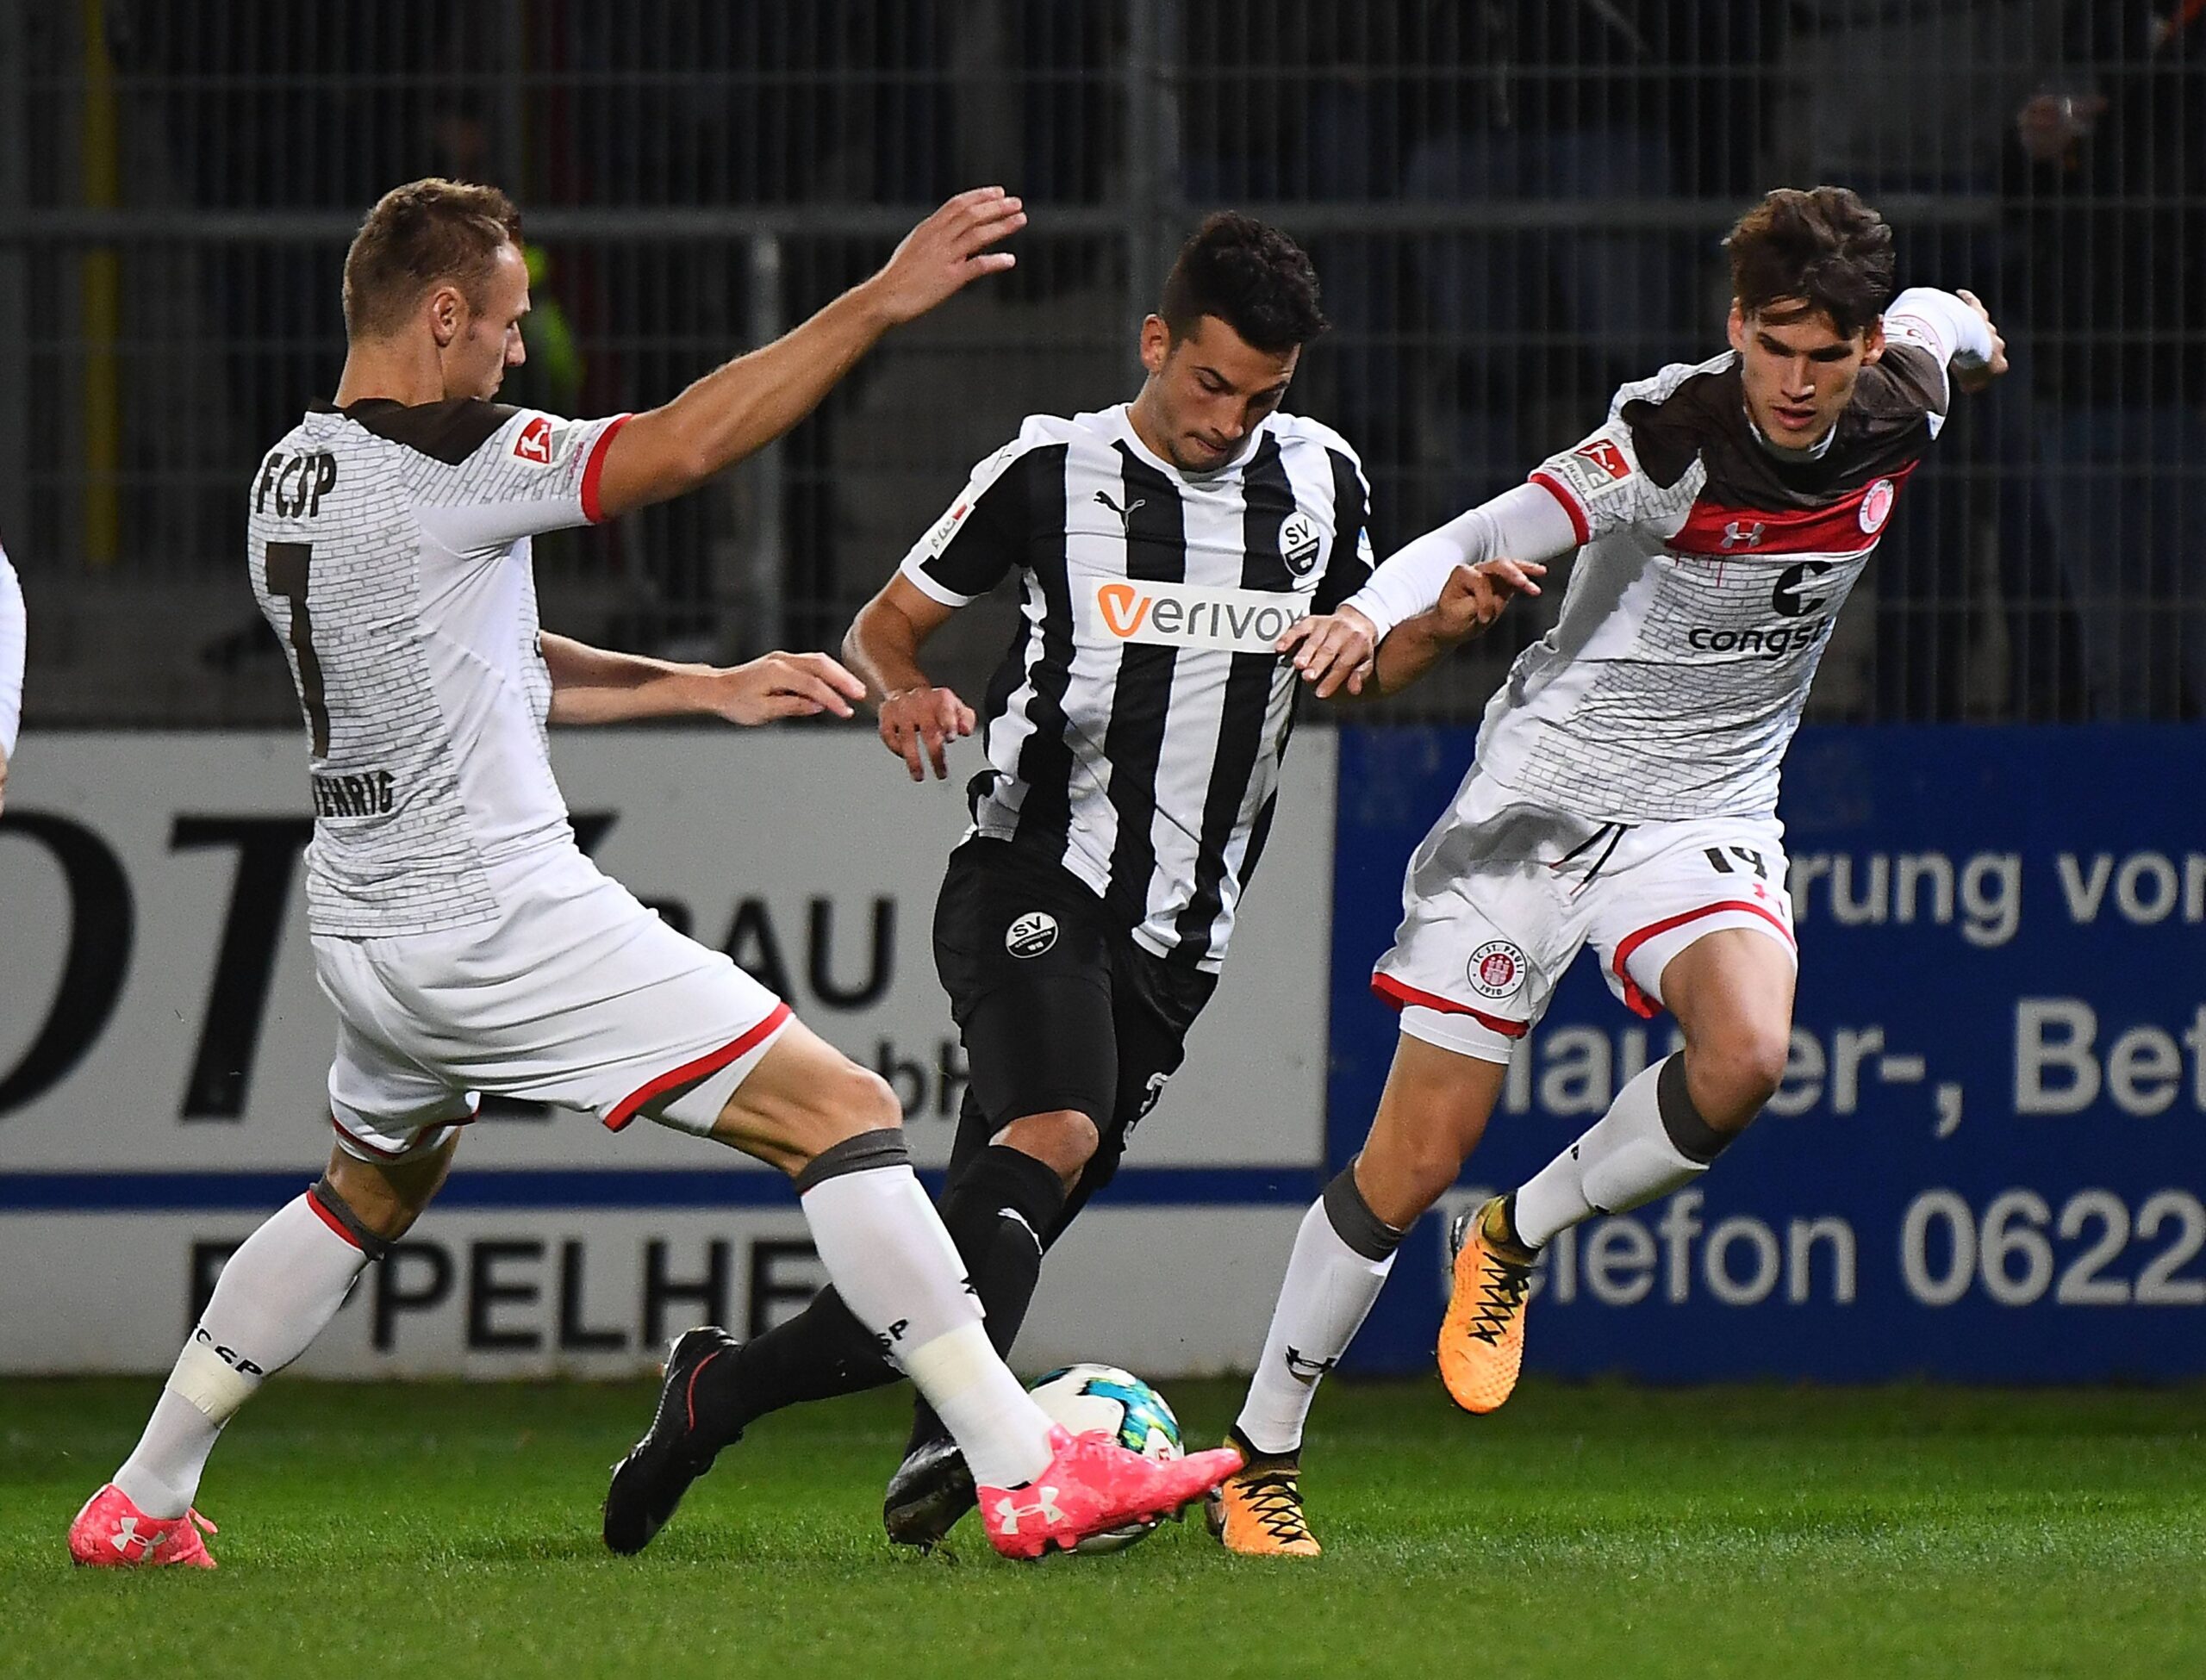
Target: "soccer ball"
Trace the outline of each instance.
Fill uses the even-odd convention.
[[[1119,1446],[1158,1461],[1183,1456],[1182,1435],[1175,1416],[1163,1397],[1142,1379],[1122,1369],[1101,1364],[1082,1363],[1051,1371],[1031,1384],[1032,1396],[1051,1419],[1075,1434],[1100,1430]],[[1087,1555],[1117,1552],[1134,1544],[1156,1528],[1159,1519],[1151,1518],[1087,1537],[1075,1549]]]

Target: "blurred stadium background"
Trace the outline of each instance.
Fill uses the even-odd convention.
[[[366,204],[427,171],[498,181],[523,202],[538,278],[518,401],[580,414],[645,407],[818,308],[953,190],[1000,180],[1029,200],[1019,267],[893,338],[804,426],[701,495],[537,549],[547,624],[606,644],[699,658],[836,644],[849,617],[1024,413],[1106,406],[1135,389],[1134,331],[1181,235],[1212,207],[1254,209],[1308,242],[1336,327],[1309,355],[1293,402],[1338,425],[1369,463],[1382,553],[1584,433],[1617,383],[1720,343],[1723,230],[1768,185],[1845,181],[1898,227],[1904,278],[1978,290],[2005,330],[2016,371],[1957,413],[1900,509],[1822,669],[1783,804],[1807,949],[1792,1069],[1755,1144],[1698,1193],[1560,1244],[1533,1366],[1563,1375],[2043,1378],[2198,1372],[2206,1229],[2193,1132],[2206,1113],[2206,850],[2198,839],[2206,613],[2206,0],[1244,0],[377,1],[20,0],[0,7],[0,524],[31,602],[28,725],[0,836],[0,1244],[21,1246],[0,1368],[159,1368],[231,1245],[323,1147],[311,1122],[328,1035],[299,926],[296,712],[280,652],[241,586],[244,491],[259,452],[339,371],[340,253]],[[1399,862],[1461,772],[1476,712],[1560,590],[1399,699],[1297,743],[1282,823],[1221,998],[1108,1204],[1081,1225],[1024,1352],[1213,1372],[1251,1357],[1296,1213],[1362,1136],[1393,1033],[1362,981],[1393,920]],[[898,787],[863,728],[562,736],[561,775],[599,856],[673,920],[728,949],[903,1092],[924,1161],[941,1160],[963,1071],[926,955],[933,882],[963,818],[953,788]],[[439,1216],[309,1364],[324,1372],[631,1371],[685,1314],[768,1322],[816,1276],[782,1186],[664,1135],[620,1142],[517,1105],[478,1131]],[[1474,1181],[1509,1183],[1586,1123],[1668,1031],[1623,1015],[1582,965],[1524,1052]],[[1439,1221],[1427,1221],[1357,1353],[1374,1368],[1418,1369],[1437,1310]],[[1004,637],[1003,599],[945,631],[938,674],[972,694]],[[100,1235],[134,1210],[158,1287]]]
[[[0,1672],[57,1676],[115,1659],[294,1674],[305,1648],[362,1672],[689,1672],[971,1674],[977,1662],[1112,1668],[1181,1652],[1209,1676],[1409,1672],[1443,1652],[1516,1674],[2160,1676],[2206,1671],[2206,0],[0,0],[0,527],[30,604],[26,716],[0,839]],[[275,1384],[219,1449],[202,1502],[224,1521],[211,1579],[65,1579],[66,1515],[126,1450],[227,1254],[316,1170],[331,1017],[312,980],[297,874],[307,820],[296,700],[244,577],[245,492],[260,453],[339,373],[340,254],[381,190],[427,172],[495,181],[522,202],[538,279],[518,401],[584,415],[645,407],[818,308],[950,191],[999,180],[1029,201],[1018,268],[891,339],[803,426],[703,494],[536,548],[546,624],[604,644],[698,658],[835,644],[853,611],[1025,413],[1104,407],[1135,390],[1134,333],[1181,236],[1212,207],[1255,210],[1309,246],[1333,317],[1291,397],[1362,450],[1382,553],[1587,431],[1618,381],[1717,346],[1725,227],[1768,186],[1850,184],[1896,225],[1904,278],[1979,292],[2006,333],[2015,371],[1956,417],[1910,487],[1823,663],[1783,800],[1805,961],[1786,1081],[1753,1135],[1702,1186],[1553,1243],[1530,1310],[1527,1389],[1497,1420],[1465,1420],[1430,1379],[1444,1221],[1421,1222],[1351,1358],[1405,1383],[1334,1384],[1312,1418],[1311,1509],[1330,1552],[1316,1573],[1240,1568],[1187,1529],[1062,1570],[905,1568],[873,1527],[904,1403],[888,1392],[761,1425],[639,1563],[602,1552],[595,1502],[650,1387]],[[1055,1254],[1016,1362],[1104,1358],[1167,1381],[1193,1440],[1218,1439],[1255,1353],[1301,1210],[1361,1141],[1395,1032],[1363,982],[1395,919],[1401,861],[1461,772],[1477,712],[1559,590],[1393,703],[1297,737],[1279,824],[1220,994],[1119,1180]],[[921,1162],[942,1161],[965,1069],[928,956],[933,888],[963,816],[954,786],[912,789],[862,727],[561,732],[553,749],[584,843],[671,921],[727,949],[899,1090]],[[639,1377],[672,1331],[703,1317],[753,1331],[805,1300],[820,1276],[784,1184],[675,1136],[501,1104],[485,1111],[440,1202],[301,1361],[302,1378]],[[1502,1115],[1446,1211],[1543,1163],[1666,1043],[1580,964],[1514,1064]],[[945,631],[939,675],[972,694],[1006,633],[1001,600]]]
[[[16,1],[0,9],[0,519],[36,607],[30,725],[287,724],[293,712],[281,658],[237,586],[241,485],[252,461],[339,367],[338,258],[365,206],[391,183],[432,171],[497,181],[524,204],[540,277],[520,401],[587,414],[651,404],[859,277],[923,210],[967,184],[1000,179],[1030,201],[1019,271],[895,339],[802,429],[706,495],[540,552],[548,620],[622,645],[724,655],[831,643],[910,541],[1024,412],[1095,407],[1132,389],[1131,334],[1178,239],[1206,208],[1237,204],[1281,221],[1314,252],[1336,330],[1308,358],[1293,401],[1343,428],[1370,464],[1382,552],[1581,432],[1620,378],[1709,352],[1724,302],[1718,237],[1743,202],[1768,184],[1845,181],[1898,227],[1904,277],[1979,291],[2018,351],[2015,376],[1963,413],[1911,493],[1817,687],[1813,717],[1857,721],[2195,717],[2206,703],[2206,454],[2204,23],[2185,0],[832,0],[752,5],[707,0]],[[1422,719],[1468,719],[1541,618],[1531,612],[1396,707]],[[1000,634],[968,614],[952,674],[969,683]]]

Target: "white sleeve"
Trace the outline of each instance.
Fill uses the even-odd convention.
[[[1885,311],[1884,322],[1886,336],[1931,350],[1943,367],[1957,360],[1983,362],[1990,359],[1995,347],[1990,327],[1981,315],[1954,295],[1934,288],[1913,287],[1901,293]]]
[[[414,510],[424,532],[456,554],[502,547],[527,536],[601,522],[604,516],[597,492],[609,445],[630,417],[625,414],[592,420],[565,420],[533,410],[517,410],[458,468],[434,479]]]
[[[0,551],[0,753],[12,757],[16,750],[20,719],[27,631],[26,612],[16,575],[3,551]]]
[[[1518,485],[1411,542],[1380,564],[1363,587],[1344,602],[1370,619],[1381,638],[1396,625],[1435,607],[1455,568],[1497,557],[1542,561],[1567,553],[1580,544],[1569,512],[1553,493],[1538,483]]]

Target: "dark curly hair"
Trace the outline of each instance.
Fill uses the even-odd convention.
[[[1729,254],[1735,296],[1743,312],[1781,321],[1820,311],[1829,315],[1839,333],[1848,338],[1873,325],[1894,292],[1892,232],[1882,217],[1848,188],[1824,185],[1808,190],[1782,189],[1773,191],[1739,220],[1724,242]],[[1795,300],[1798,306],[1772,314],[1772,306]]]
[[[1236,211],[1213,212],[1182,246],[1166,280],[1158,312],[1176,341],[1193,333],[1203,315],[1219,317],[1255,349],[1277,356],[1312,340],[1329,325],[1320,310],[1318,281],[1308,256],[1282,231]]]

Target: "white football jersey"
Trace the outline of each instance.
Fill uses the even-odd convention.
[[[1882,360],[1861,371],[1854,398],[1821,450],[1785,457],[1764,444],[1747,415],[1736,355],[1669,369],[1617,391],[1605,426],[1530,475],[1564,507],[1580,544],[1555,627],[1519,656],[1486,708],[1476,754],[1481,771],[1536,802],[1598,819],[1634,822],[1768,814],[1776,806],[1779,768],[1838,613],[1886,526],[1898,491],[1943,422],[1947,394],[1942,357],[1895,336]]]
[[[549,761],[545,725],[552,688],[541,655],[531,558],[532,534],[592,522],[606,447],[626,417],[579,422],[470,400],[413,407],[374,398],[340,410],[317,403],[264,459],[252,488],[247,559],[256,597],[286,650],[307,721],[316,829],[307,854],[309,925],[315,934],[353,937],[427,933],[489,921],[498,912],[489,868],[539,849],[573,846],[573,836]]]

